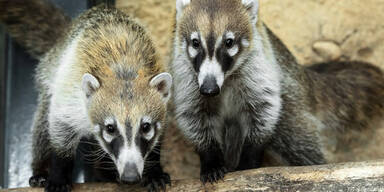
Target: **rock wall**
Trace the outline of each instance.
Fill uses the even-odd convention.
[[[370,62],[384,69],[384,0],[299,0],[261,0],[261,18],[271,29],[282,40],[297,59],[300,64],[307,64],[337,60],[357,60]],[[175,7],[175,0],[142,0],[138,1],[116,0],[116,6],[129,14],[138,18],[148,29],[151,34],[163,62],[167,64],[169,58],[172,40],[173,18]],[[163,153],[163,163],[167,171],[172,175],[173,179],[197,178],[199,174],[199,162],[198,157],[193,151],[193,147],[183,138],[174,124],[166,131]],[[384,158],[384,127],[381,123],[377,133],[365,133],[363,138],[353,143],[336,157],[335,161],[355,161]]]

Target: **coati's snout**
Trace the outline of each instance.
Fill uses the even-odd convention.
[[[132,163],[127,163],[124,168],[124,171],[120,177],[120,179],[121,183],[126,184],[135,184],[139,183],[141,179],[141,175],[139,173],[136,165]]]
[[[215,77],[213,76],[207,76],[203,81],[202,85],[200,87],[200,93],[205,96],[215,96],[219,95],[220,91],[220,87],[218,85]]]
[[[211,61],[207,58],[201,65],[198,72],[198,80],[200,92],[201,95],[212,97],[220,94],[221,86],[223,85],[224,79],[224,73],[219,63],[214,59]]]

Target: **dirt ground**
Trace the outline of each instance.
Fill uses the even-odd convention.
[[[370,62],[384,69],[384,0],[378,0],[305,0],[261,0],[261,18],[271,29],[282,40],[297,59],[299,63],[303,65],[334,60],[357,60]],[[122,0],[116,0],[117,7],[140,20],[149,30],[158,49],[160,57],[166,66],[168,62],[172,40],[173,20],[175,5],[175,0],[142,0],[138,1]],[[196,178],[199,174],[199,160],[192,147],[179,132],[175,125],[171,125],[166,132],[163,153],[163,163],[173,179]],[[357,133],[363,137],[349,146],[338,150],[338,154],[334,161],[355,161],[384,158],[384,123],[377,125],[377,132]]]

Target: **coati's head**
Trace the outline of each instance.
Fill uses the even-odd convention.
[[[104,24],[97,20],[94,25],[85,30],[81,39],[78,44],[78,60],[82,62],[85,69],[82,75],[82,91],[89,119],[94,129],[93,133],[101,146],[114,162],[119,175],[119,180],[124,183],[135,183],[141,180],[146,159],[157,143],[166,122],[167,102],[170,97],[170,90],[172,83],[172,76],[168,73],[162,72],[162,68],[157,59],[154,46],[142,27],[118,12],[107,12],[103,15]],[[110,21],[104,18],[110,18]]]
[[[140,77],[140,74],[127,74],[133,80],[117,80],[113,78],[101,82],[93,75],[86,73],[83,77],[82,84],[83,90],[87,98],[88,112],[92,123],[95,128],[94,133],[97,140],[104,150],[108,153],[115,164],[118,172],[120,181],[124,183],[135,183],[140,181],[143,171],[146,157],[157,143],[162,131],[162,126],[165,126],[166,120],[166,103],[170,95],[169,91],[172,83],[172,77],[167,73],[161,73],[152,77]]]
[[[252,29],[256,24],[258,16],[258,0],[177,0],[176,5],[177,10],[176,17],[177,26],[176,33],[176,46],[181,48],[179,51],[186,55],[194,69],[197,74],[198,83],[200,88],[200,94],[208,96],[213,96],[218,95],[223,84],[226,78],[230,76],[241,64],[243,59],[242,55],[244,55],[251,50]]]

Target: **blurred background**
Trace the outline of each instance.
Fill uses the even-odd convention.
[[[384,69],[384,0],[289,0],[261,0],[261,18],[272,31],[282,40],[297,59],[299,63],[305,65],[320,62],[343,60],[356,60],[369,62]],[[31,123],[36,103],[36,94],[33,83],[33,71],[37,63],[23,48],[12,41],[0,24],[0,185],[4,187],[13,187],[28,186],[28,179],[31,175],[30,164]],[[173,19],[175,4],[175,0],[116,0],[113,2],[120,9],[132,16],[139,18],[141,23],[147,27],[152,36],[164,64],[168,63],[171,48]],[[162,161],[165,168],[171,175],[173,179],[184,179],[199,176],[199,163],[198,158],[193,149],[173,125],[166,131]],[[334,162],[351,161],[357,161],[384,158],[384,125],[379,124],[375,132],[357,133],[358,139],[352,138],[349,145],[335,147]],[[63,10],[69,16],[74,17],[86,9],[103,1],[79,0],[50,0]]]

